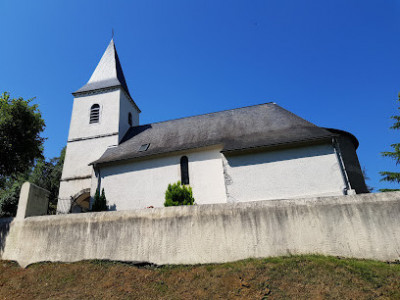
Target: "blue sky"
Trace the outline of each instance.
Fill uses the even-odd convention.
[[[150,1],[6,1],[0,1],[0,35],[3,41],[0,49],[0,91],[9,91],[13,97],[36,98],[47,126],[43,136],[47,137],[45,148],[46,157],[55,157],[66,143],[73,100],[71,93],[87,82],[109,42],[112,28],[115,32],[115,42],[131,94],[142,111],[141,124],[274,101],[283,107],[320,126],[346,130],[356,135],[360,142],[358,153],[361,164],[371,179],[368,184],[376,188],[391,187],[386,183],[380,182],[379,170],[398,170],[393,161],[381,157],[380,152],[390,149],[388,145],[400,141],[398,132],[389,129],[392,123],[390,116],[397,113],[397,95],[400,90],[400,0],[354,1],[350,0],[320,1],[297,0],[251,1],[214,0],[206,1]]]

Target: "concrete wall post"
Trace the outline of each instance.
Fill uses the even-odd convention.
[[[50,192],[31,183],[25,182],[22,186],[19,200],[17,213],[16,218],[18,220],[22,220],[28,217],[33,216],[39,216],[47,214],[48,206],[48,200]]]

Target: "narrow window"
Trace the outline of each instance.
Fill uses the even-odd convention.
[[[131,128],[132,126],[132,115],[129,111],[128,118],[128,123],[130,126]]]
[[[188,185],[189,183],[189,176],[188,161],[188,157],[186,156],[182,156],[180,160],[181,176],[181,181],[182,185]]]
[[[98,123],[99,122],[100,106],[97,104],[93,104],[90,111],[90,124],[94,123]]]

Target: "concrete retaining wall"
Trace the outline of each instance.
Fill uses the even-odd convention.
[[[320,254],[394,261],[400,258],[400,193],[383,193],[320,198],[250,202],[231,204],[216,204],[188,207],[159,208],[127,211],[31,217],[22,221],[15,219],[9,224],[2,238],[3,251],[1,258],[7,260],[15,260],[22,266],[41,261],[60,261],[69,262],[87,259],[104,259],[162,264],[183,264],[218,263],[243,259],[251,257],[263,257],[296,254]]]

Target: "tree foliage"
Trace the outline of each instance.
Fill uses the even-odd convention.
[[[365,182],[369,181],[370,179],[368,175],[367,174],[365,167],[363,169],[362,167],[362,172]],[[367,189],[369,192],[373,192],[374,188],[370,186],[367,183],[366,185]]]
[[[98,190],[97,188],[96,191],[94,198],[94,203],[93,203],[91,211],[96,212],[105,211],[109,210],[109,208],[107,204],[106,196],[105,195],[104,188],[103,188],[100,196],[99,188]]]
[[[400,162],[400,143],[396,143],[391,145],[392,149],[392,151],[381,152],[383,157],[388,157],[394,160],[397,166]],[[381,181],[385,181],[399,184],[400,182],[400,173],[398,172],[388,171],[384,171],[379,173],[383,176],[382,177]],[[394,121],[394,123],[390,128],[395,130],[399,130],[400,128],[400,117],[399,115],[395,115],[391,117]],[[380,191],[384,192],[389,191],[399,191],[400,189],[381,189]],[[399,105],[398,109],[400,110],[400,94],[399,92],[398,99]]]
[[[178,183],[173,184],[169,184],[167,190],[165,194],[165,200],[164,205],[165,207],[172,206],[188,205],[192,205],[194,204],[194,200],[192,190],[193,189],[189,186],[181,185],[180,181],[176,182]]]
[[[5,92],[0,97],[0,179],[3,184],[7,180],[3,177],[12,176],[16,178],[19,174],[23,173],[33,165],[35,159],[42,158],[43,146],[44,138],[40,137],[40,133],[44,130],[45,124],[37,105],[30,105],[33,99],[25,100],[22,98],[11,98],[9,93]]]
[[[4,177],[0,189],[0,217],[13,217],[16,215],[19,197],[22,184],[29,178],[29,171],[19,174],[13,178],[9,177]]]
[[[50,192],[49,199],[49,203],[48,214],[55,214],[57,206],[59,189],[62,172],[65,156],[66,146],[61,151],[61,152],[59,157],[55,157],[49,161],[46,161],[43,159],[38,160],[31,174],[30,173],[29,181],[49,191]]]
[[[57,205],[58,194],[65,153],[65,146],[61,152],[59,157],[55,157],[49,161],[45,161],[44,159],[39,159],[33,168],[26,171],[15,176],[11,176],[3,177],[3,181],[0,185],[0,217],[10,217],[15,216],[22,184],[26,181],[33,183],[49,191],[50,191],[49,200],[48,214],[55,214]]]

